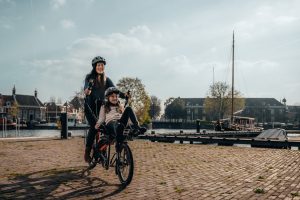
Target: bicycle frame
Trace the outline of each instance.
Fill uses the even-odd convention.
[[[111,151],[111,145],[116,144],[114,145],[118,145],[127,144],[127,140],[132,140],[129,133],[130,133],[131,129],[129,126],[127,129],[125,129],[123,133],[124,139],[121,143],[122,144],[117,144],[114,137],[111,142],[110,140],[112,139],[108,138],[108,144],[104,144],[101,148],[102,152],[104,150],[106,151],[107,149],[107,155],[105,156],[102,155],[99,150],[98,148],[97,150],[101,157],[102,156],[103,163],[104,161],[103,167],[107,170],[110,168],[108,167],[112,167],[116,164],[116,160],[120,158],[119,157],[117,148],[116,146],[116,150],[113,155],[111,159],[110,157]],[[99,145],[101,138],[101,133],[103,133],[102,136],[104,136],[104,132],[102,128],[102,131],[98,132],[97,131],[96,139],[96,143]],[[105,130],[105,127],[104,128]]]

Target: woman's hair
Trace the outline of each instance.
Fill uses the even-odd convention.
[[[116,105],[113,104],[108,101],[110,100],[107,100],[104,105],[105,113],[107,113],[111,111],[111,106],[115,106],[119,108],[117,108],[119,113],[122,113],[121,106],[120,102],[118,101]]]
[[[96,68],[94,67],[89,74],[87,74],[85,79],[88,83],[91,79],[94,80],[94,86],[97,88],[101,88],[105,87],[105,83],[106,79],[105,73],[99,74],[96,72]]]

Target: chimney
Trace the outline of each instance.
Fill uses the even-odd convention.
[[[34,94],[35,98],[37,98],[37,89],[35,89]]]
[[[16,91],[15,84],[12,91],[12,95],[15,95],[16,93]]]

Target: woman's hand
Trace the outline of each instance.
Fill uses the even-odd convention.
[[[98,129],[100,126],[100,124],[96,123],[95,128],[96,129]]]
[[[89,90],[88,88],[84,90],[85,95],[90,95],[91,94],[91,90]]]

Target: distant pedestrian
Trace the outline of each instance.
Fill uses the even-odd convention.
[[[219,120],[218,119],[215,125],[215,131],[221,131],[222,129],[222,128],[221,124]]]

